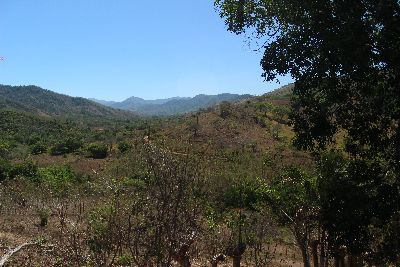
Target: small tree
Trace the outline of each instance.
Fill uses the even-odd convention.
[[[297,244],[301,250],[303,259],[304,267],[310,267],[310,257],[308,249],[314,241],[309,239],[315,234],[315,230],[318,225],[319,215],[319,201],[316,186],[316,178],[308,175],[298,168],[293,167],[288,169],[280,176],[275,178],[269,186],[265,190],[266,196],[273,208],[275,214],[281,223],[288,226],[292,232],[295,238]]]
[[[202,194],[202,179],[198,172],[197,163],[189,157],[181,158],[174,157],[169,153],[150,145],[146,145],[144,157],[146,161],[146,175],[141,178],[141,189],[132,205],[132,213],[129,220],[129,224],[132,231],[132,237],[130,241],[132,258],[140,266],[148,266],[153,264],[159,266],[170,266],[173,261],[177,261],[181,267],[190,267],[190,249],[199,234],[201,226],[201,214],[202,206],[199,198]]]
[[[95,159],[102,159],[107,157],[108,153],[108,149],[106,145],[102,144],[90,144],[86,149],[88,153],[88,156]]]
[[[81,148],[83,144],[82,140],[81,140],[77,138],[67,138],[66,140],[60,141],[52,147],[50,151],[52,155],[62,155],[72,153],[76,151],[80,148]]]
[[[47,147],[43,144],[39,143],[35,143],[37,144],[32,145],[30,149],[31,153],[31,154],[36,155],[38,155],[46,152],[47,151]]]
[[[128,151],[128,150],[132,148],[132,147],[128,142],[122,141],[120,142],[119,142],[117,146],[118,146],[118,150],[122,153],[124,153]]]
[[[222,118],[226,118],[231,115],[232,109],[232,105],[231,103],[227,101],[224,101],[219,104],[220,117],[221,116]]]

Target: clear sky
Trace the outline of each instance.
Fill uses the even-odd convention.
[[[226,27],[215,11],[212,0],[64,0],[0,0],[0,57],[5,57],[0,63],[0,84],[21,85],[33,84],[51,90],[69,95],[119,101],[131,96],[136,96],[149,99],[177,96],[193,96],[200,93],[215,94],[224,92],[237,93],[262,94],[280,86],[279,84],[263,82],[262,71],[259,63],[262,55],[253,51],[245,42],[245,38],[226,31]],[[283,78],[280,85],[288,83],[291,79]]]

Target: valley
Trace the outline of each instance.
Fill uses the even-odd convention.
[[[233,103],[227,102],[176,117],[154,118],[143,118],[124,112],[103,107],[82,100],[83,106],[76,105],[63,118],[49,108],[34,102],[33,96],[25,95],[30,101],[26,108],[22,99],[8,95],[4,102],[19,99],[18,103],[1,108],[1,157],[0,180],[2,185],[0,194],[1,206],[0,239],[4,248],[13,248],[26,243],[33,243],[11,257],[6,262],[12,266],[22,264],[57,265],[57,261],[66,263],[65,254],[78,253],[75,258],[67,257],[70,264],[82,264],[88,260],[97,265],[102,262],[114,265],[124,265],[117,262],[140,260],[144,255],[131,254],[128,249],[129,228],[129,209],[145,205],[146,201],[134,204],[148,193],[151,201],[146,205],[174,205],[184,213],[181,231],[195,231],[194,247],[188,252],[197,264],[206,263],[213,253],[224,253],[230,241],[215,244],[214,252],[205,250],[209,235],[218,227],[227,232],[219,238],[237,235],[237,228],[228,221],[245,212],[250,220],[273,220],[273,215],[258,217],[262,213],[270,213],[264,208],[254,210],[249,206],[257,203],[231,203],[229,195],[239,188],[252,188],[274,176],[278,176],[290,166],[297,165],[309,170],[313,165],[311,156],[293,149],[290,141],[293,134],[287,120],[289,90],[283,88],[272,93]],[[253,261],[287,261],[279,251],[299,255],[291,260],[295,263],[301,258],[293,239],[277,225],[271,227],[269,231],[282,232],[278,235],[272,233],[260,236],[261,247],[249,247],[243,258],[249,267]],[[189,187],[181,188],[189,195],[195,186],[202,195],[192,196],[196,203],[191,203],[190,199],[179,199],[179,192],[169,187],[179,179],[187,180]],[[34,95],[41,95],[41,103],[51,104],[55,99],[51,92],[34,90]],[[158,219],[143,218],[141,223],[160,222],[164,231],[172,224],[166,216]],[[246,232],[243,237],[247,239],[257,230],[246,223]],[[147,182],[154,175],[167,176],[157,184]],[[86,114],[88,104],[105,113]],[[151,240],[158,237],[146,231],[137,236]],[[157,190],[158,186],[163,190],[170,190],[168,199],[164,199]],[[167,170],[161,164],[164,160],[177,169]],[[252,258],[251,254],[268,252],[264,258]],[[96,245],[103,246],[100,251],[91,246],[89,242],[101,242]],[[195,214],[186,214],[188,207],[194,204]],[[176,242],[184,242],[187,237],[178,235]],[[69,107],[69,103],[59,102],[59,108]],[[186,220],[196,220],[195,225],[186,225]],[[109,253],[117,253],[111,264]],[[121,241],[113,240],[113,235],[120,235]],[[78,245],[79,251],[71,251]],[[96,124],[89,119],[96,118]],[[148,216],[145,210],[142,216]],[[36,112],[28,112],[29,108]]]

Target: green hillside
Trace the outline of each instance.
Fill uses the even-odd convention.
[[[16,86],[0,85],[0,109],[8,109],[33,113],[42,116],[48,116],[91,120],[110,119],[131,119],[135,117],[133,113],[126,111],[118,110],[108,107],[103,106],[87,99],[78,97],[72,97],[60,94],[34,86]]]
[[[224,101],[235,102],[253,97],[250,95],[243,95],[224,93],[225,94],[211,95],[200,94],[194,97],[175,97],[166,99],[146,100],[136,97],[132,97],[120,102],[105,101],[93,99],[94,101],[112,107],[132,111],[138,114],[146,116],[164,116],[179,115],[196,111],[214,106]]]

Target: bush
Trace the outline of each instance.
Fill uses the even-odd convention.
[[[80,148],[82,147],[83,143],[81,140],[72,138],[69,138],[65,140],[58,143],[51,148],[51,154],[54,155],[62,155],[72,153],[76,151]]]
[[[230,102],[224,101],[220,103],[219,107],[220,111],[220,115],[222,118],[226,118],[231,114],[232,110],[232,104]]]
[[[124,254],[117,258],[117,264],[121,266],[131,266],[133,261],[132,257],[130,255]]]
[[[108,147],[103,144],[90,144],[86,149],[88,153],[88,156],[95,159],[102,159],[107,157],[108,153]]]
[[[283,140],[282,131],[282,125],[278,124],[275,124],[270,127],[270,131],[273,138],[278,141],[282,141]]]
[[[101,254],[101,252],[111,250],[113,246],[112,241],[113,241],[114,233],[115,228],[111,227],[116,225],[112,222],[114,222],[115,216],[115,209],[113,206],[105,205],[106,206],[99,207],[91,211],[89,215],[88,227],[89,231],[89,237],[88,244],[92,252]]]
[[[51,213],[51,212],[48,208],[42,207],[37,210],[37,214],[40,220],[39,226],[43,227],[47,226],[49,217]]]
[[[14,165],[8,161],[4,159],[0,159],[0,182],[3,181],[8,178],[13,179],[19,176],[31,179],[31,180],[35,180],[37,179],[37,175],[38,169],[37,167],[34,163],[30,162],[25,162],[14,164]]]
[[[0,157],[4,157],[5,156],[9,153],[10,147],[10,145],[6,143],[0,142]]]
[[[132,146],[128,143],[123,141],[121,142],[119,142],[118,145],[118,149],[121,153],[125,153],[126,152],[130,149],[131,149]]]
[[[30,150],[32,155],[38,155],[46,152],[47,151],[47,147],[44,145],[39,143],[37,144],[32,145]]]
[[[8,179],[9,172],[11,168],[11,163],[6,160],[0,158],[0,182],[4,181],[7,177]]]
[[[37,178],[38,167],[33,163],[31,162],[22,162],[24,163],[20,163],[16,164],[10,168],[8,176],[12,179],[18,176],[20,176],[31,179],[32,180],[36,180]]]
[[[38,170],[39,181],[49,186],[53,192],[57,195],[61,195],[66,193],[72,185],[81,182],[69,166],[50,166],[52,167],[42,168]]]

